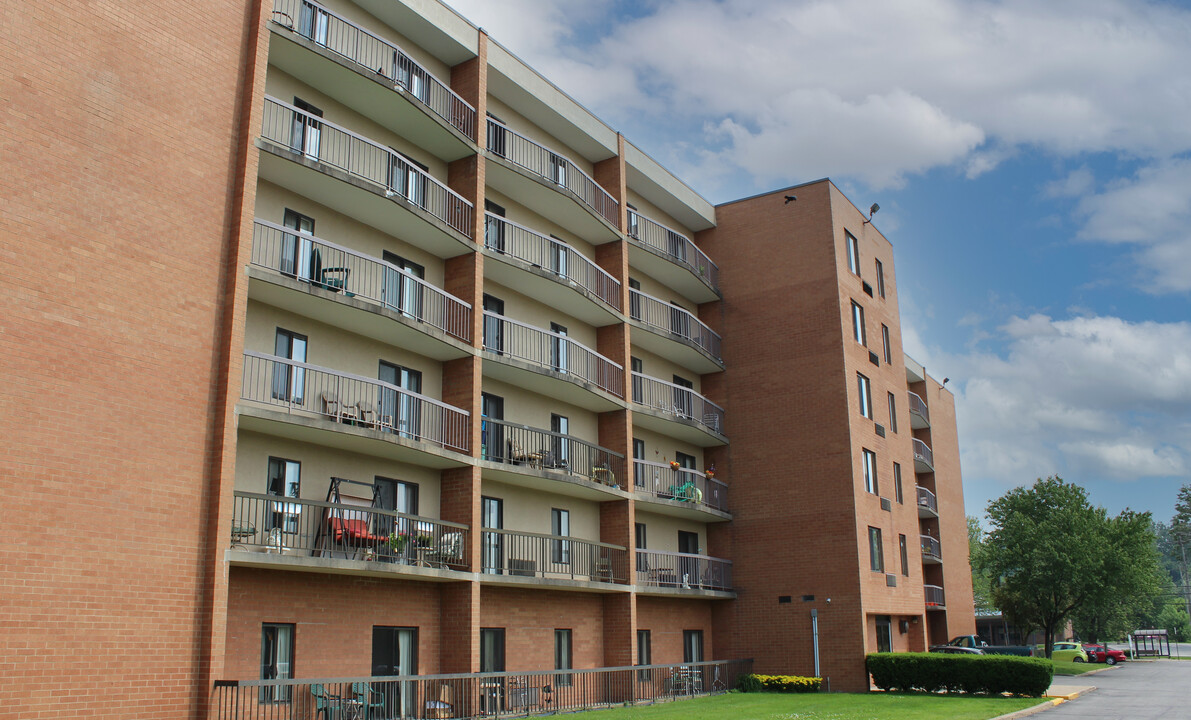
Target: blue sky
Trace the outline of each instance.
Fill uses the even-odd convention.
[[[1179,487],[1191,479],[1191,6],[1128,1],[816,0],[449,0],[454,7],[716,203],[829,175],[859,207],[880,203],[875,225],[893,242],[906,350],[956,393],[967,512],[981,516],[989,500],[1038,477],[1057,474],[1088,489],[1092,502],[1116,512],[1127,506],[1168,522]]]

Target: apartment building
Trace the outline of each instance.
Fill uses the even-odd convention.
[[[790,205],[777,193],[715,207],[475,26],[439,2],[265,0],[260,4],[95,9],[90,16],[63,4],[20,14],[0,53],[16,73],[4,142],[15,149],[0,226],[13,267],[0,346],[15,379],[3,425],[13,538],[5,547],[1,699],[11,708],[103,717],[183,717],[204,714],[215,681],[576,669],[753,658],[758,670],[830,675],[835,689],[865,688],[865,651],[916,649],[971,628],[972,613],[952,396],[901,352],[891,246],[828,180],[799,187]],[[386,713],[411,715],[437,701],[386,699]],[[70,48],[45,58],[34,47]]]

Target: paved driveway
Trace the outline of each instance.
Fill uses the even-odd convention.
[[[1191,717],[1191,661],[1145,661],[1127,662],[1114,669],[1090,675],[1056,678],[1056,683],[1052,685],[1052,692],[1060,692],[1063,686],[1077,687],[1093,685],[1098,689],[1035,716],[1041,720],[1064,718],[1080,718],[1084,720],[1186,720]]]

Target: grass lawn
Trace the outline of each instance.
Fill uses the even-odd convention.
[[[859,694],[826,694],[730,693],[730,694],[603,711],[595,711],[576,716],[576,720],[730,720],[984,720],[1039,704],[1043,700],[1028,698],[986,698],[917,694],[877,693]]]
[[[1057,676],[1067,676],[1080,675],[1089,671],[1105,667],[1107,666],[1103,663],[1077,663],[1069,661],[1052,661],[1054,665],[1054,674]]]

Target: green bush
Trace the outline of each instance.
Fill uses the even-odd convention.
[[[800,693],[817,692],[821,687],[821,678],[796,676],[747,674],[740,677],[736,687],[743,692],[762,692]]]
[[[998,694],[1006,693],[1039,698],[1046,690],[1053,679],[1053,664],[1045,659],[1011,656],[989,655],[958,655],[934,653],[881,653],[867,655],[866,667],[876,685],[882,689],[907,692],[916,690]]]

